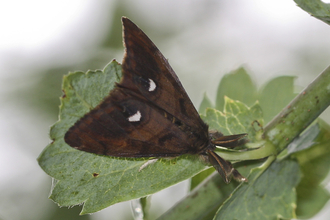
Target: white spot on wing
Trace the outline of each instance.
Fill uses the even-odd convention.
[[[140,121],[141,117],[142,117],[140,111],[137,111],[133,116],[132,114],[129,118],[128,116],[128,121],[131,122],[136,122]]]
[[[156,85],[154,81],[151,79],[149,79],[149,87],[148,91],[151,92],[155,90],[156,89]]]

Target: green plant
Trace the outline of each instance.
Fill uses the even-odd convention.
[[[50,135],[53,142],[43,151],[38,160],[40,165],[55,180],[50,198],[62,206],[71,206],[84,203],[82,214],[93,213],[118,202],[142,197],[142,204],[146,201],[144,197],[188,178],[192,177],[191,191],[186,198],[162,215],[159,219],[273,219],[278,218],[289,219],[298,217],[303,218],[311,217],[319,211],[329,199],[330,195],[320,184],[329,172],[330,142],[330,127],[317,117],[330,103],[330,68],[326,69],[323,73],[291,102],[289,101],[297,94],[293,94],[293,77],[285,76],[274,79],[258,91],[246,71],[241,68],[225,76],[220,83],[215,106],[205,97],[200,108],[203,120],[213,129],[229,134],[247,132],[251,142],[242,150],[219,149],[217,153],[226,159],[234,162],[239,171],[249,179],[248,183],[233,183],[226,185],[220,179],[219,175],[213,175],[213,167],[205,170],[205,165],[192,156],[183,156],[170,160],[163,159],[140,172],[136,171],[146,161],[142,159],[125,159],[95,155],[75,150],[64,143],[63,136],[70,126],[97,105],[107,95],[121,75],[121,67],[116,61],[112,61],[103,70],[72,73],[64,77],[63,84],[64,95],[60,109],[60,120],[52,127]],[[300,6],[315,16],[328,22],[326,10],[313,14],[313,5],[304,4]],[[328,7],[316,0],[317,6]]]

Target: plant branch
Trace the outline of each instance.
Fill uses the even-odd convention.
[[[274,119],[265,126],[264,131],[263,137],[268,141],[274,146],[276,146],[277,153],[278,153],[288,146],[287,145],[310,125],[330,104],[330,67],[328,67],[311,83],[295,98],[283,109]]]

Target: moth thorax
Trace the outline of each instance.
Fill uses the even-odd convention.
[[[208,149],[215,149],[215,148],[214,144],[212,144],[208,136],[199,137],[201,136],[199,135],[194,134],[194,139],[193,137],[194,143],[194,147],[196,151],[195,153],[199,154],[204,152]]]

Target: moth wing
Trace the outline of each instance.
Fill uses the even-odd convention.
[[[126,51],[122,65],[123,76],[119,84],[102,103],[77,122],[65,135],[65,141],[71,146],[81,150],[98,154],[122,157],[149,157],[154,156],[159,157],[176,156],[188,153],[200,153],[209,142],[208,135],[208,126],[202,121],[179,80],[167,61],[158,49],[144,33],[133,23],[128,18],[123,18],[124,34],[124,40]]]
[[[202,121],[199,115],[178,78],[166,59],[159,50],[143,31],[137,27],[134,23],[127,18],[123,17],[124,43],[126,48],[126,52],[122,63],[123,77],[119,85],[120,86],[127,89],[136,95],[140,95],[161,109],[174,116],[194,130],[196,132],[201,132],[208,129],[207,125]]]
[[[167,157],[176,156],[188,153],[194,153],[196,149],[192,147],[194,140],[188,137],[188,134],[181,130],[173,123],[169,120],[156,108],[151,105],[147,105],[146,101],[137,99],[127,94],[120,88],[116,88],[111,93],[102,103],[78,121],[65,135],[65,142],[76,149],[102,155],[106,155],[120,157]]]

